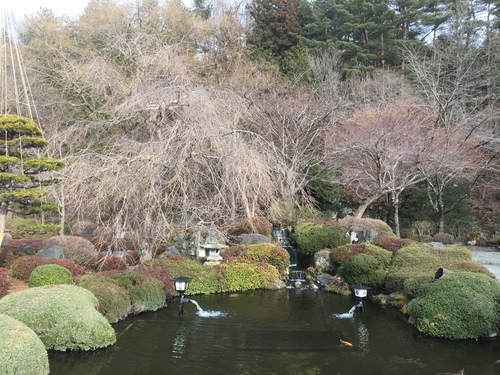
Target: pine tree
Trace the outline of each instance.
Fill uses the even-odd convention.
[[[0,244],[3,237],[6,216],[9,210],[15,209],[26,214],[32,214],[56,209],[53,204],[43,204],[40,200],[46,193],[43,187],[55,182],[48,172],[60,170],[65,166],[61,160],[52,158],[40,157],[39,152],[49,144],[44,138],[40,127],[33,121],[27,118],[15,115],[5,115],[0,115],[0,133],[3,139],[0,150]]]

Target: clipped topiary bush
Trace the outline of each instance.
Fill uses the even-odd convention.
[[[97,250],[91,242],[84,238],[76,236],[54,236],[56,237],[51,237],[44,241],[44,248],[54,245],[60,246],[66,258],[84,267],[90,265],[94,261],[98,254]]]
[[[167,268],[161,269],[142,265],[134,270],[134,271],[143,275],[149,276],[154,278],[162,282],[164,286],[166,291],[167,299],[171,298],[177,294],[174,285],[172,281],[173,278],[170,272]]]
[[[278,280],[280,275],[276,267],[266,263],[248,262],[235,262],[233,263],[224,263],[214,266],[216,276],[220,290],[220,292],[234,292],[258,289],[267,288],[275,281]]]
[[[33,330],[39,337],[47,349],[64,350],[91,350],[112,345],[116,340],[115,332],[107,320],[97,310],[98,300],[89,290],[73,285],[53,285],[31,288],[11,294],[0,299],[0,312],[21,321]]]
[[[42,265],[34,269],[30,276],[29,281],[29,287],[35,287],[48,285],[69,284],[73,284],[73,278],[69,270],[63,267],[56,264],[48,264]]]
[[[303,254],[312,255],[318,251],[327,248],[334,248],[349,243],[349,239],[342,228],[332,224],[316,224],[312,222],[306,222],[296,226],[295,231],[295,240],[297,244],[299,252]]]
[[[95,258],[90,267],[92,269],[97,272],[114,271],[124,271],[128,269],[127,263],[123,258],[114,256],[110,256],[106,254],[101,254]]]
[[[114,323],[125,318],[129,313],[132,308],[128,291],[118,285],[116,281],[111,276],[100,274],[93,274],[81,277],[77,281],[78,286],[85,288],[92,292],[99,302],[99,311],[110,323]]]
[[[420,295],[409,303],[409,311],[414,317],[416,321],[416,326],[419,331],[429,336],[457,340],[471,339],[485,337],[496,332],[496,328],[500,321],[500,283],[482,274],[464,272],[460,272],[445,276],[421,288]]]
[[[464,265],[472,261],[472,253],[465,247],[445,247],[440,249],[424,244],[411,244],[402,248],[395,253],[388,271],[386,287],[389,291],[394,292],[398,291],[402,292],[405,290],[405,280],[412,278],[419,280],[427,280],[434,277],[435,273],[439,268],[443,267],[453,271],[459,271],[463,269]],[[414,294],[415,286],[406,289],[408,291],[412,290]],[[416,282],[407,282],[407,285],[416,285]]]
[[[145,311],[155,311],[165,306],[166,302],[166,292],[163,283],[152,277],[133,272],[124,272],[110,276],[117,284],[128,292],[131,305],[129,313],[136,314]]]
[[[43,375],[49,374],[49,363],[47,353],[44,344],[33,330],[18,320],[4,314],[0,314],[0,373],[3,375],[18,375],[22,374]]]
[[[345,279],[345,281],[353,285],[362,285],[378,289],[382,288],[385,286],[387,271],[392,255],[392,253],[386,250],[380,249],[374,250],[367,254],[361,254],[355,255],[346,260],[339,268],[337,272],[338,275]]]
[[[389,235],[382,231],[377,237],[374,242],[374,244],[380,247],[390,251],[394,252],[405,246],[415,242],[410,239],[399,238]]]
[[[290,256],[288,252],[284,249],[275,244],[267,243],[259,243],[257,244],[245,245],[241,257],[245,260],[255,262],[261,262],[269,264],[275,266],[278,270],[281,275],[285,275],[286,271],[290,265]]]

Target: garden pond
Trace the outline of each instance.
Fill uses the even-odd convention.
[[[463,370],[464,375],[496,375],[500,373],[500,340],[495,338],[476,341],[453,341],[430,338],[419,334],[398,311],[367,302],[363,314],[358,308],[351,317],[340,318],[339,314],[349,311],[358,301],[353,297],[344,297],[319,290],[289,288],[276,291],[256,291],[248,293],[192,296],[206,313],[201,315],[195,304],[186,303],[184,316],[179,317],[179,299],[171,300],[167,308],[131,317],[114,325],[117,335],[117,343],[108,348],[90,352],[49,352],[51,375],[63,375],[189,374],[279,374],[394,375],[409,374],[416,375],[455,374]]]

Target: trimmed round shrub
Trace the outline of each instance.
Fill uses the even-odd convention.
[[[115,332],[108,321],[97,311],[98,305],[98,300],[89,290],[73,285],[51,285],[40,287],[31,288],[14,293],[0,299],[0,312],[21,321],[33,330],[44,344],[46,349],[51,349],[63,351],[70,350],[91,350],[108,346],[114,344],[116,340]]]
[[[22,374],[43,375],[49,374],[49,363],[47,353],[43,343],[33,330],[18,320],[4,314],[0,314],[0,373],[3,375],[18,375]]]
[[[411,244],[413,241],[410,239],[399,238],[391,236],[384,232],[381,232],[377,237],[374,242],[374,244],[380,247],[390,251],[394,252],[398,250],[407,245]]]
[[[152,277],[133,272],[118,273],[120,274],[111,275],[111,277],[118,285],[126,290],[129,296],[131,305],[129,313],[136,314],[145,311],[155,311],[165,306],[166,304],[166,291],[163,283]]]
[[[84,267],[90,265],[98,255],[98,253],[94,245],[88,240],[84,238],[76,236],[54,236],[44,241],[44,248],[54,245],[60,246],[66,258]]]
[[[22,280],[28,281],[30,276],[34,269],[41,265],[50,264],[56,264],[60,266],[64,267],[69,270],[73,277],[83,275],[87,272],[85,268],[71,261],[63,259],[51,258],[47,259],[36,256],[24,256],[19,258],[12,264],[11,269],[11,273],[12,277]]]
[[[91,266],[92,269],[98,272],[113,271],[124,271],[128,269],[127,264],[123,258],[114,256],[110,256],[106,254],[100,254],[94,261]]]
[[[409,303],[409,311],[414,317],[416,321],[416,326],[419,331],[429,336],[457,340],[462,340],[486,337],[495,332],[500,320],[500,284],[487,276],[481,274],[465,272],[460,272],[445,276],[421,288],[419,296]]]
[[[149,276],[154,278],[162,282],[165,288],[167,296],[167,300],[177,294],[175,287],[172,281],[173,278],[168,268],[160,269],[142,265],[142,266],[135,268],[134,271],[143,275]]]
[[[295,239],[300,253],[308,255],[312,255],[318,251],[327,248],[333,248],[350,243],[349,239],[342,228],[334,225],[321,224],[317,224],[310,222],[306,222],[296,226],[295,231]]]
[[[249,261],[258,262],[262,262],[273,265],[277,268],[281,275],[284,275],[286,271],[290,265],[290,256],[288,252],[284,249],[275,244],[267,243],[258,243],[244,246],[244,250],[241,255],[242,259]]]
[[[99,302],[99,311],[110,323],[114,323],[127,317],[131,308],[131,304],[128,291],[118,285],[116,281],[111,276],[99,274],[94,274],[90,275],[87,275],[77,280],[78,286],[85,288],[92,292]]]
[[[48,285],[69,284],[73,284],[73,278],[69,270],[63,267],[56,264],[48,264],[42,265],[34,269],[30,276],[29,281],[29,287],[35,287]]]
[[[381,250],[370,254],[358,254],[346,260],[338,269],[337,274],[345,279],[346,282],[355,285],[362,285],[379,289],[384,287],[387,274],[387,268],[391,258],[391,252],[385,250]]]

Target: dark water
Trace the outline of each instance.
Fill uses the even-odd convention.
[[[201,307],[208,311],[225,312],[226,316],[212,317],[200,317],[194,304],[186,304],[184,317],[178,318],[178,300],[171,301],[169,307],[157,312],[143,314],[116,324],[117,343],[110,348],[88,353],[50,353],[51,375],[74,375],[174,374],[282,374],[305,375],[329,374],[336,375],[362,374],[381,375],[424,374],[428,375],[456,373],[463,369],[465,375],[500,375],[500,339],[460,342],[433,339],[421,336],[394,310],[367,303],[367,310],[361,315],[358,310],[352,318],[342,319],[331,317],[336,313],[346,313],[357,300],[319,291],[287,289],[278,291],[261,291],[237,295],[215,295],[194,297]],[[353,347],[341,346],[340,339],[352,343]]]

